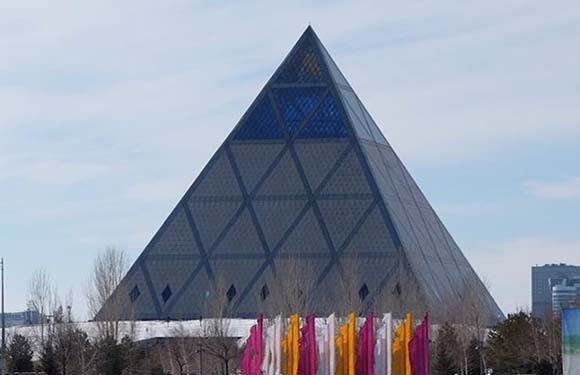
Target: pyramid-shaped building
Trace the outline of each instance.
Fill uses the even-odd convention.
[[[335,290],[346,275],[343,265],[350,259],[357,259],[361,272],[356,290],[368,310],[379,300],[395,296],[404,301],[411,289],[418,289],[427,309],[432,311],[465,297],[466,291],[478,296],[482,313],[491,320],[504,316],[431,206],[310,26],[262,90],[239,122],[182,198],[134,264],[96,318],[103,319],[114,308],[123,319],[190,319],[205,316],[204,307],[217,289],[217,279],[224,283],[230,314],[239,317],[254,317],[273,294],[272,279],[283,271],[282,263],[295,259],[308,265],[314,285],[310,292],[319,304],[312,309],[321,314],[331,312],[341,293]]]

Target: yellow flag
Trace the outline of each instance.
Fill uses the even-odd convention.
[[[405,319],[397,328],[395,332],[395,337],[392,350],[392,375],[412,375],[409,351],[409,343],[412,337],[412,313],[407,314]]]
[[[282,340],[282,349],[283,353],[282,360],[282,371],[283,375],[297,375],[298,371],[299,357],[299,318],[298,314],[295,314],[290,317],[290,320],[286,335]]]
[[[356,317],[354,313],[350,313],[348,317],[348,375],[356,375],[355,370],[356,372],[355,360],[356,362]]]
[[[349,314],[347,323],[340,326],[339,328],[339,332],[335,339],[336,357],[337,357],[336,364],[336,375],[355,375],[356,367],[356,317],[354,313]]]
[[[339,333],[335,339],[335,348],[337,360],[336,361],[336,370],[335,375],[345,375],[344,364],[344,358],[346,358],[344,349],[343,340],[345,336],[346,330],[346,326],[339,326]]]

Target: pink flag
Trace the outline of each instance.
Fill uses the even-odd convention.
[[[357,347],[356,370],[356,375],[374,375],[374,318],[372,313],[369,313],[366,318],[365,322],[359,332]]]
[[[306,324],[301,330],[301,336],[299,340],[299,368],[298,375],[316,375],[317,364],[316,357],[316,353],[317,349],[316,345],[315,322],[315,316],[312,314],[306,317]]]
[[[422,323],[417,326],[414,334],[409,344],[409,349],[412,371],[413,375],[429,375],[429,326],[428,315],[426,314]]]
[[[249,337],[248,337],[242,358],[241,366],[243,375],[261,375],[261,368],[263,352],[263,315],[258,318],[257,324],[251,327]]]

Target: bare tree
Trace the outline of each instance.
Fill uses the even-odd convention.
[[[362,283],[362,279],[363,267],[358,258],[354,257],[343,258],[338,266],[340,269],[340,273],[338,276],[337,295],[333,304],[338,315],[339,316],[346,316],[353,311],[359,315],[363,313],[363,298],[359,293]]]
[[[314,273],[311,265],[307,259],[294,258],[279,259],[276,263],[276,271],[272,281],[272,289],[268,301],[268,305],[264,308],[268,312],[274,314],[280,313],[287,316],[294,313],[302,314],[310,313],[314,305],[313,296],[315,280]]]
[[[119,322],[124,306],[123,301],[119,296],[119,294],[114,292],[124,276],[127,270],[128,263],[126,254],[123,250],[112,247],[108,247],[105,251],[97,255],[95,259],[91,275],[90,275],[87,288],[87,297],[89,312],[94,316],[100,314],[101,321],[99,325],[99,332],[106,337],[118,338],[119,330]],[[107,301],[106,309],[102,309]]]
[[[383,286],[381,293],[376,298],[374,302],[374,311],[381,313],[392,312],[394,316],[403,319],[407,313],[411,312],[415,316],[422,316],[427,310],[426,296],[416,278],[409,268],[409,265],[402,265],[397,268],[396,273],[392,276],[389,282]]]
[[[465,281],[458,295],[451,293],[444,298],[447,302],[444,306],[444,313],[449,321],[453,323],[455,329],[458,335],[458,341],[460,349],[461,365],[461,374],[468,374],[470,370],[469,363],[468,352],[473,339],[476,339],[480,349],[485,339],[486,331],[486,327],[492,323],[492,317],[485,315],[486,310],[486,296],[478,293],[479,288],[474,283],[481,282],[478,280]],[[485,358],[483,350],[479,350],[482,363],[479,364],[482,371],[485,367]]]
[[[212,318],[204,320],[202,325],[203,339],[201,340],[199,349],[217,361],[223,375],[229,375],[235,363],[239,360],[241,353],[236,341],[230,334],[230,302],[227,296],[227,284],[223,278],[215,280],[213,287],[213,292],[207,302],[205,308],[205,315]]]
[[[40,345],[43,346],[45,339],[45,326],[48,320],[47,318],[51,313],[54,306],[55,291],[54,285],[48,273],[43,269],[38,269],[33,274],[28,285],[28,304],[33,310],[38,312],[40,316]]]
[[[169,367],[172,369],[172,373],[176,373],[179,375],[186,375],[193,372],[196,352],[196,345],[191,332],[182,324],[177,325],[179,326],[173,328],[171,336],[164,341],[164,348],[167,354],[167,359],[169,363]]]

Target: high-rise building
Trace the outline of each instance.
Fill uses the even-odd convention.
[[[545,319],[551,316],[553,310],[552,305],[552,286],[559,284],[566,279],[572,279],[580,277],[580,266],[569,265],[561,263],[559,264],[547,264],[540,266],[533,266],[531,274],[532,282],[532,315],[538,318]]]
[[[118,311],[124,319],[189,319],[213,314],[207,307],[213,301],[223,299],[230,316],[251,317],[273,305],[283,293],[308,301],[308,311],[327,315],[353,295],[363,310],[379,308],[401,314],[419,304],[438,318],[468,298],[477,303],[485,321],[497,321],[503,314],[415,182],[310,26],[183,197],[139,257],[96,318],[103,319]]]
[[[557,317],[561,312],[562,308],[577,306],[579,305],[580,299],[580,276],[579,278],[559,280],[550,279],[550,283],[552,291],[552,313]]]

